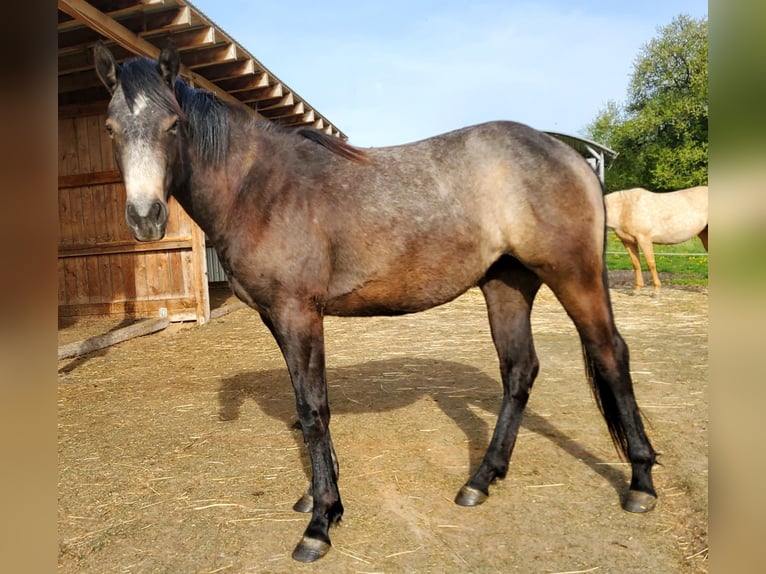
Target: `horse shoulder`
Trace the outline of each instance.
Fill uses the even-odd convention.
[[[625,238],[634,241],[651,232],[651,228],[654,210],[651,192],[641,188],[633,188],[619,192],[619,218],[620,232],[617,237]]]

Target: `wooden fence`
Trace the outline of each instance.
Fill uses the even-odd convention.
[[[172,320],[195,320],[202,323],[209,319],[209,298],[207,286],[204,234],[173,199],[169,203],[169,217],[166,236],[162,241],[143,243],[135,241],[124,220],[125,191],[114,157],[111,141],[104,131],[105,105],[89,108],[77,107],[59,109],[59,159],[58,198],[59,202],[58,281],[59,317],[72,317],[86,315],[122,315],[132,317],[168,317]]]

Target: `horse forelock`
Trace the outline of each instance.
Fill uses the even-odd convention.
[[[156,62],[146,58],[140,58],[124,63],[120,75],[120,83],[124,97],[130,113],[135,114],[143,108],[156,107],[176,115],[188,124],[188,131],[191,142],[196,148],[202,160],[215,164],[224,160],[228,149],[229,123],[224,103],[211,92],[192,88],[182,78],[177,78],[172,92],[160,75]]]
[[[125,63],[122,67],[119,78],[123,94],[130,113],[135,113],[145,106],[155,106],[183,117],[183,112],[172,92],[162,79],[157,68],[157,63],[145,58],[139,58]]]

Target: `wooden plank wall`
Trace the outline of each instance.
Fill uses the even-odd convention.
[[[128,317],[158,317],[164,307],[171,320],[196,320],[201,323],[209,320],[209,301],[205,268],[204,235],[173,199],[169,204],[169,218],[166,237],[160,242],[142,243],[135,241],[124,220],[125,192],[115,161],[110,140],[103,128],[105,118],[104,105],[100,110],[64,109],[59,112],[59,228],[58,287],[59,315],[66,318],[87,315],[122,315]]]

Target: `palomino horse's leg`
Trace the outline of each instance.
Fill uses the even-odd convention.
[[[649,239],[639,240],[639,245],[642,250],[652,277],[654,289],[652,297],[659,297],[661,288],[661,282],[657,271],[652,241]]]
[[[631,463],[632,475],[629,492],[623,503],[623,508],[631,512],[647,512],[655,506],[656,496],[650,471],[656,462],[656,454],[646,434],[636,401],[629,369],[629,358],[628,349],[614,323],[605,279],[599,280],[592,274],[578,282],[566,277],[555,276],[552,281],[544,280],[555,293],[575,324],[582,340],[585,351],[586,366],[590,374],[595,397],[615,443]]]
[[[499,358],[504,391],[501,409],[491,441],[480,467],[473,476],[460,490],[455,500],[458,505],[473,506],[485,501],[489,493],[489,485],[496,479],[505,477],[519,428],[532,385],[537,374],[539,364],[534,350],[530,322],[532,303],[541,283],[539,278],[512,258],[506,257],[494,264],[480,284],[486,300],[492,336]]]
[[[642,273],[638,247],[637,243],[621,239],[629,255],[634,270],[635,278],[634,294],[638,294],[641,290],[644,284]]]
[[[312,562],[324,556],[330,550],[329,526],[341,520],[343,509],[337,485],[338,471],[329,430],[330,414],[327,396],[322,316],[310,302],[291,300],[262,316],[275,337],[285,358],[295,392],[297,411],[312,464],[312,480],[311,491],[313,502],[312,516],[301,540],[293,552],[293,558],[302,562]]]

